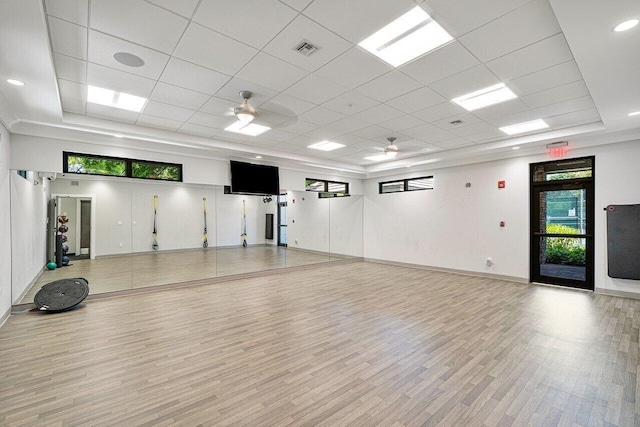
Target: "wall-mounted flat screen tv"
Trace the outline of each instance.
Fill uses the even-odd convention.
[[[278,167],[253,164],[235,161],[230,161],[231,167],[231,192],[237,194],[274,195],[279,194],[279,171]]]

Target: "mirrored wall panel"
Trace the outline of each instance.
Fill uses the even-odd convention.
[[[12,229],[11,242],[15,256],[12,261],[12,295],[14,304],[31,302],[42,285],[60,279],[82,277],[89,281],[90,295],[204,280],[213,278],[322,263],[351,258],[361,258],[363,254],[363,196],[323,198],[314,192],[284,190],[280,196],[263,196],[228,194],[223,186],[203,185],[108,177],[47,174],[15,171],[12,175]]]

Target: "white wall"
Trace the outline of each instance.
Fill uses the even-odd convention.
[[[365,182],[365,224],[364,229],[365,257],[473,272],[499,274],[529,280],[529,164],[550,160],[545,156],[530,156],[499,161],[370,179]],[[595,180],[595,288],[640,294],[640,282],[609,278],[606,274],[606,240],[605,213],[602,209],[609,204],[640,204],[640,169],[637,164],[640,157],[640,140],[610,145],[572,150],[570,157],[595,156],[596,171]],[[378,182],[427,175],[434,175],[435,189],[408,193],[378,194]],[[506,189],[497,189],[497,180],[506,180]],[[492,256],[494,265],[487,268],[485,259]],[[499,221],[505,221],[507,227],[499,228]],[[467,182],[473,185],[469,188],[464,187]]]
[[[10,171],[9,167],[10,149],[10,134],[0,121],[0,228],[3,242],[0,246],[0,324],[5,316],[9,311],[12,303],[11,292],[11,259],[12,257],[10,239],[11,230],[10,209]]]
[[[364,200],[363,196],[345,197],[328,199],[330,210],[330,250],[331,254],[337,254],[361,257],[363,256],[363,231],[364,209]]]
[[[317,193],[301,191],[289,191],[287,194],[287,236],[288,247],[329,253],[330,249],[330,218],[329,199],[319,199]]]
[[[47,205],[50,195],[50,181],[37,177],[37,173],[31,180],[24,179],[13,170],[10,175],[11,191],[11,222],[12,282],[12,297],[14,304],[29,285],[42,271],[46,263]],[[34,173],[29,173],[31,178]]]

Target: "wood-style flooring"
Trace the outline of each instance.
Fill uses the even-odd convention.
[[[260,271],[320,263],[344,259],[346,257],[335,254],[305,251],[275,246],[251,246],[253,247],[214,248],[134,254],[72,261],[71,265],[53,270],[45,270],[22,298],[20,304],[33,302],[35,295],[43,285],[56,280],[80,277],[88,279],[91,295],[139,288],[192,281],[216,277],[250,273]]]
[[[0,426],[65,425],[78,426],[97,425],[140,426],[162,425],[207,426],[528,426],[631,426],[640,424],[640,404],[638,388],[640,301],[576,291],[364,262],[332,263],[255,278],[93,301],[78,310],[57,314],[31,313],[11,316],[0,330]]]

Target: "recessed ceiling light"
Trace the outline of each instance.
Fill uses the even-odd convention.
[[[6,81],[11,84],[13,85],[20,86],[24,86],[25,84],[24,82],[14,79],[7,79]]]
[[[376,161],[388,160],[391,158],[384,154],[379,154],[375,155],[364,157],[365,160]]]
[[[512,147],[512,150],[517,150],[521,148],[518,146],[514,146],[516,147]]]
[[[337,143],[330,141],[325,140],[308,146],[307,148],[309,148],[324,151],[330,151],[345,147],[345,145],[343,144]]]
[[[258,155],[254,157],[257,159],[262,159],[262,156]]]
[[[617,25],[613,28],[613,31],[617,32],[621,32],[626,31],[635,27],[640,21],[637,19],[632,19],[621,23]]]
[[[466,109],[468,111],[472,111],[483,108],[517,98],[517,97],[504,83],[501,83],[452,99],[452,101]]]
[[[243,134],[251,136],[257,136],[262,134],[272,129],[269,127],[256,124],[243,122],[238,120],[223,130],[231,132]]]
[[[148,99],[137,96],[89,85],[87,95],[87,101],[93,103],[136,112],[140,112]]]
[[[640,111],[634,111],[636,112],[629,113],[628,116],[635,116],[640,115]]]
[[[133,54],[125,52],[118,52],[113,55],[113,57],[116,61],[126,66],[131,67],[142,67],[145,63],[143,59]]]
[[[393,66],[398,67],[449,42],[454,39],[446,31],[421,8],[417,6],[358,44],[363,48]]]
[[[501,127],[498,129],[509,135],[513,135],[547,128],[549,127],[547,123],[540,119],[530,121],[503,127]]]

